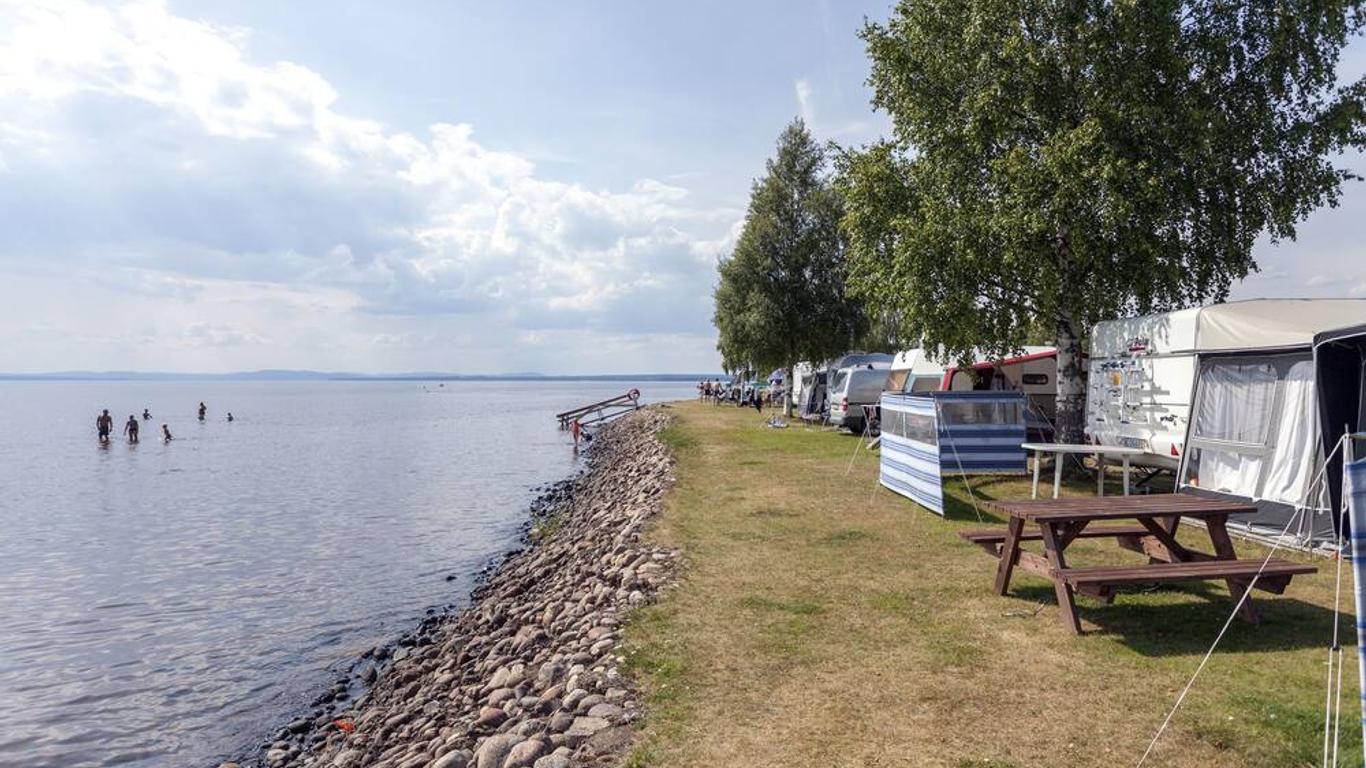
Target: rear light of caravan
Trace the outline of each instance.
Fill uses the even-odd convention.
[[[840,408],[846,411],[848,410],[848,401],[847,397],[842,398]]]

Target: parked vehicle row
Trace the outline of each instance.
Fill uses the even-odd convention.
[[[1019,391],[1025,393],[1030,404],[1027,419],[1030,440],[1052,440],[1056,384],[1056,350],[1051,347],[1026,347],[1020,355],[1000,360],[979,353],[969,365],[946,365],[927,350],[917,348],[892,355],[884,354],[850,353],[821,369],[804,362],[794,368],[793,404],[804,419],[823,422],[861,434],[866,428],[865,406],[876,411],[882,392],[907,393],[941,391]]]

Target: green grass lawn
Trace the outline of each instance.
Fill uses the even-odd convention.
[[[956,537],[956,531],[981,525],[962,483],[953,484],[947,517],[942,519],[876,484],[878,453],[861,449],[853,436],[811,428],[767,429],[754,411],[684,402],[670,407],[677,420],[663,435],[678,455],[678,484],[651,535],[684,551],[687,566],[680,583],[659,604],[635,613],[628,634],[628,664],[645,684],[651,705],[642,742],[630,759],[636,766],[1134,766],[1233,606],[1222,583],[1125,592],[1110,606],[1079,597],[1085,636],[1074,637],[1059,622],[1051,583],[1017,570],[1008,598],[991,594],[995,560]],[[1260,628],[1235,622],[1146,766],[1308,766],[1320,763],[1327,649],[1331,639],[1334,562],[1318,557],[1319,575],[1296,578],[1284,597],[1255,592],[1264,619]],[[1348,685],[1344,693],[1345,765],[1361,764],[1353,618],[1344,616]],[[1082,540],[1068,549],[1070,563],[1140,562],[1108,540]],[[1028,496],[1028,478],[972,478],[978,499]],[[1200,546],[1204,531],[1183,530],[1184,543]],[[1242,557],[1265,552],[1258,545],[1237,541]],[[1080,482],[1065,493],[1093,494],[1094,483]]]

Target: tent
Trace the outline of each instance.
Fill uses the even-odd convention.
[[[1366,320],[1366,300],[1256,300],[1205,308],[1195,319],[1194,381],[1177,480],[1179,490],[1251,501],[1259,512],[1235,518],[1248,532],[1262,534],[1289,533],[1303,547],[1333,541],[1336,518],[1334,482],[1314,483],[1314,478],[1341,427],[1328,427],[1328,420],[1347,410],[1359,411],[1360,365],[1353,357],[1359,347],[1349,331],[1335,336],[1330,330]],[[1310,514],[1292,520],[1299,505],[1306,505]]]
[[[1366,431],[1366,324],[1318,333],[1314,338],[1314,377],[1323,455],[1330,455],[1344,433],[1354,434]],[[1330,509],[1340,510],[1342,503],[1343,456],[1337,454],[1328,465],[1326,473]]]
[[[823,421],[828,402],[827,391],[827,372],[823,370],[811,373],[802,389],[798,406],[798,414],[800,418],[809,421]]]

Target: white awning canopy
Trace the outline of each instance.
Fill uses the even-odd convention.
[[[1092,357],[1111,357],[1129,354],[1168,354],[1309,348],[1316,333],[1366,322],[1366,299],[1253,299],[1098,323],[1093,331],[1091,351]]]

